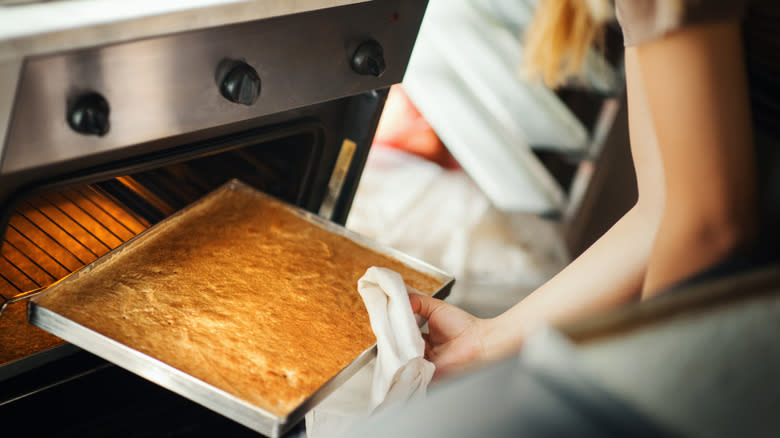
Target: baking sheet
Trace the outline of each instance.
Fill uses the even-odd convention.
[[[105,256],[52,286],[43,294],[29,303],[29,318],[31,323],[99,356],[224,415],[252,429],[273,437],[279,436],[293,426],[312,408],[372,358],[376,351],[375,345],[364,351],[347,366],[285,416],[276,415],[170,365],[77,323],[66,317],[42,306],[37,302],[49,294],[56,294],[59,286],[78,281],[80,276],[88,274],[92,269],[117,257],[125,250],[143,242],[145,238],[167,223],[187,214],[200,203],[213,196],[217,196],[226,191],[240,191],[280,203],[238,181],[232,181],[196,203],[148,230]],[[392,249],[382,247],[371,240],[356,234],[306,211],[290,206],[286,206],[297,216],[331,233],[345,237],[362,246],[401,262],[407,266],[437,279],[442,285],[434,295],[441,298],[448,294],[454,281],[452,277],[433,267]]]

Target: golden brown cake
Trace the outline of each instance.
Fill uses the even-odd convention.
[[[38,300],[38,304],[119,342],[140,351],[276,415],[286,415],[375,342],[366,311],[357,290],[357,282],[369,266],[383,266],[401,273],[408,285],[431,295],[443,285],[441,281],[306,221],[277,202],[244,190],[229,190],[207,197],[187,212],[156,227],[140,239],[129,244],[109,260],[55,286]]]

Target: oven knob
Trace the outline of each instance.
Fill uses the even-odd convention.
[[[351,65],[352,69],[357,73],[363,75],[370,75],[378,77],[382,76],[386,70],[386,66],[382,47],[376,40],[369,40],[364,42],[360,45],[352,56]]]
[[[261,88],[261,80],[255,69],[243,61],[237,61],[232,64],[227,72],[222,79],[219,86],[221,94],[229,101],[249,106],[255,103],[259,96]]]
[[[103,136],[108,132],[110,127],[109,118],[110,110],[107,100],[100,93],[91,92],[77,97],[69,106],[67,114],[67,121],[70,127],[75,131],[84,135],[90,135]]]

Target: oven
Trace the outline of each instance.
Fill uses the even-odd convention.
[[[0,161],[0,430],[59,436],[147,436],[256,435],[249,430],[187,400],[116,367],[26,323],[26,299],[235,177],[265,192],[341,224],[345,223],[389,86],[402,80],[427,2],[416,0],[327,1],[205,0],[186,2],[115,2],[92,0],[34,3],[0,1]],[[39,16],[41,23],[20,25]]]

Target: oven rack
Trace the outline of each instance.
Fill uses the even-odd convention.
[[[301,151],[292,142],[281,139],[271,148],[268,143],[256,147],[242,148],[95,183],[66,188],[23,201],[9,219],[0,247],[0,366],[64,343],[61,339],[29,325],[26,320],[26,301],[48,286],[104,255],[114,248],[196,200],[238,174],[250,184],[273,195],[294,203],[301,186],[290,181],[303,181],[304,167],[291,166],[292,160],[274,157],[281,152],[298,155]]]

